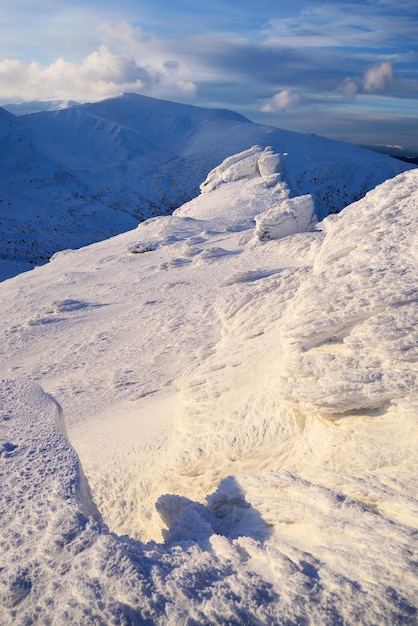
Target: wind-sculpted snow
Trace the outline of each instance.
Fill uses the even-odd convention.
[[[386,156],[313,135],[303,135],[256,124],[231,111],[206,109],[148,98],[134,93],[92,104],[78,105],[15,117],[0,109],[0,196],[1,228],[0,280],[46,262],[57,251],[82,246],[134,228],[139,222],[152,216],[168,214],[197,195],[200,184],[211,170],[225,158],[255,146],[273,146],[274,152],[265,152],[258,162],[261,174],[273,185],[277,182],[275,172],[278,167],[291,195],[313,195],[317,215],[322,218],[356,200],[378,184],[412,166]]]
[[[0,477],[4,496],[1,514],[0,622],[4,624],[52,623],[189,625],[193,624],[382,625],[417,624],[418,511],[416,465],[418,438],[417,351],[417,270],[418,172],[410,171],[388,181],[342,212],[313,225],[311,197],[293,195],[284,174],[282,152],[254,146],[217,167],[208,177],[204,192],[171,215],[145,221],[132,231],[82,249],[57,253],[49,264],[0,284],[0,337],[4,357],[1,364]]]
[[[212,191],[221,185],[225,183],[262,176],[265,186],[272,186],[283,180],[282,174],[284,164],[287,159],[287,154],[284,155],[275,153],[272,147],[268,146],[264,150],[257,145],[245,151],[234,155],[224,160],[222,164],[211,171],[205,181],[200,186],[201,193],[206,193]]]
[[[320,412],[335,413],[357,410],[374,410],[402,400],[412,390],[418,390],[418,337],[417,314],[418,300],[417,285],[416,234],[418,230],[417,199],[414,177],[405,175],[387,182],[368,194],[364,200],[348,208],[338,220],[328,219],[323,222],[326,237],[313,266],[313,275],[310,281],[301,286],[283,323],[282,329],[285,353],[281,376],[290,396],[305,402],[313,402]]]

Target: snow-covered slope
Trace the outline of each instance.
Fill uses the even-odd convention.
[[[41,112],[42,111],[54,111],[63,109],[81,104],[73,100],[53,100],[51,101],[33,101],[18,103],[14,103],[3,105],[3,108],[15,115],[23,115]]]
[[[313,624],[417,624],[418,507],[416,465],[418,438],[417,353],[418,171],[407,172],[382,184],[359,201],[314,226],[312,197],[292,195],[286,180],[284,155],[260,146],[227,160],[206,178],[200,195],[170,216],[147,220],[134,230],[80,250],[59,252],[49,264],[0,284],[2,365],[0,482],[4,493],[1,515],[0,621],[5,624],[50,623],[100,624]]]
[[[30,137],[30,144],[20,141],[10,130],[10,117],[3,112],[0,118],[0,190],[2,226],[1,235],[0,279],[10,276],[44,262],[56,251],[81,246],[133,228],[143,219],[169,213],[197,194],[199,185],[206,175],[226,157],[255,145],[272,146],[278,153],[289,153],[285,177],[292,195],[313,194],[319,218],[341,209],[381,182],[411,167],[389,157],[313,135],[294,133],[256,124],[231,111],[206,109],[148,98],[134,93],[105,101],[21,116],[12,123],[20,136]]]

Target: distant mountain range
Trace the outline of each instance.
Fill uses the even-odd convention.
[[[36,113],[44,111],[52,111],[64,109],[73,106],[79,105],[79,102],[72,100],[55,100],[51,101],[34,101],[19,103],[14,103],[3,105],[3,108],[15,115],[22,115]]]
[[[253,123],[233,111],[204,108],[158,100],[135,94],[124,95],[92,104],[82,104],[57,102],[16,105],[14,113],[0,108],[0,280],[45,262],[58,250],[81,247],[133,228],[144,219],[169,213],[199,193],[199,186],[210,170],[227,157],[255,145],[272,146],[276,152],[289,154],[283,174],[293,195],[309,193],[314,197],[316,213],[320,219],[331,212],[337,212],[385,180],[409,168],[398,160],[348,144],[333,141],[316,135],[296,133]],[[50,109],[34,113],[37,104]]]
[[[393,157],[408,163],[418,165],[418,152],[407,150],[401,146],[385,145],[363,145],[364,148],[383,154]]]

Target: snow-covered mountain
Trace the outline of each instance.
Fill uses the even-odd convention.
[[[14,117],[2,109],[0,116],[0,280],[45,262],[58,250],[80,247],[135,227],[143,219],[170,213],[197,194],[199,185],[209,172],[225,158],[255,145],[272,146],[276,152],[289,154],[284,174],[291,195],[312,194],[319,218],[339,210],[385,180],[410,167],[386,156],[312,135],[299,134],[256,124],[231,111],[206,109],[158,100],[133,94],[104,101]]]
[[[318,205],[306,191],[308,173],[300,182],[303,195],[295,193],[292,155],[259,144],[229,158],[207,175],[199,195],[169,216],[150,219],[131,231],[79,250],[59,252],[49,263],[0,284],[1,388],[0,457],[1,511],[0,622],[6,624],[50,623],[55,624],[257,625],[416,624],[418,616],[418,484],[416,466],[418,439],[418,271],[418,170],[408,171],[388,180],[340,213],[315,222]],[[336,164],[352,181],[374,179],[366,161],[343,160],[344,145]],[[317,175],[333,172],[326,142],[314,137]],[[302,156],[310,138],[292,136],[299,152]],[[242,130],[253,125],[235,120]]]
[[[6,104],[2,107],[15,115],[23,115],[41,112],[42,111],[54,111],[59,110],[80,104],[79,102],[72,100],[54,100],[50,101],[34,101]]]

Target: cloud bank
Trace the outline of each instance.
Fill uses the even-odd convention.
[[[117,95],[125,91],[146,91],[160,97],[169,95],[187,97],[194,94],[196,88],[193,82],[183,79],[181,65],[176,62],[167,61],[161,65],[153,66],[141,65],[133,57],[112,53],[104,44],[78,63],[68,61],[61,57],[49,64],[43,66],[36,62],[26,64],[16,60],[5,60],[0,63],[1,98],[13,100],[52,99],[74,99],[82,101],[96,100]]]

